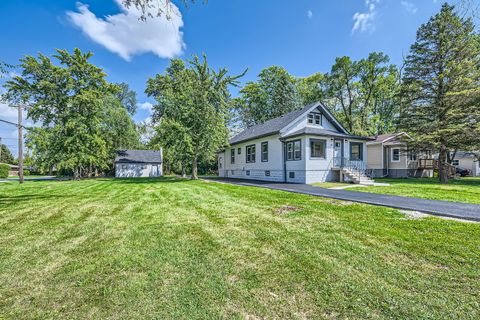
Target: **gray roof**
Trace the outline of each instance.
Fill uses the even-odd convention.
[[[348,133],[344,127],[335,119],[325,106],[318,102],[305,106],[304,108],[295,110],[280,117],[269,120],[264,123],[255,125],[246,129],[235,136],[229,141],[230,145],[253,139],[271,135],[279,133],[281,129],[282,129],[288,125],[310,109],[316,107],[320,109],[324,115],[340,132],[348,135]]]
[[[117,154],[115,160],[116,163],[162,163],[162,156],[161,151],[147,150],[117,150]]]
[[[306,127],[302,129],[282,137],[283,138],[289,138],[306,134],[308,135],[329,136],[343,138],[355,139],[366,140],[374,140],[371,138],[365,137],[352,135],[333,131],[319,128]]]
[[[457,151],[455,155],[455,159],[464,158],[476,158],[476,154],[475,152],[463,151]],[[453,156],[453,153],[452,154]]]

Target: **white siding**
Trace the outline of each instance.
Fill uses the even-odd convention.
[[[115,177],[122,178],[146,177],[159,177],[163,175],[163,169],[161,164],[153,164],[131,163],[127,164],[117,163],[115,166]]]

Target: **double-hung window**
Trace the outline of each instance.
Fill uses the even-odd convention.
[[[326,147],[326,140],[310,139],[310,157],[313,158],[321,159],[325,159],[326,151],[325,153]]]
[[[231,164],[235,164],[235,149],[231,149]]]
[[[246,147],[246,163],[255,163],[256,158],[255,157],[255,145],[249,145],[247,146]]]
[[[393,149],[392,150],[392,162],[399,162],[400,160],[400,150],[399,148],[395,148]]]
[[[286,160],[291,161],[301,160],[301,140],[296,140],[294,141],[290,141],[286,143]]]
[[[362,143],[352,142],[350,144],[350,160],[358,161],[363,160],[363,145]]]
[[[308,115],[308,124],[321,125],[322,123],[322,117],[320,113],[311,113],[309,114]]]
[[[268,142],[262,142],[261,145],[261,161],[264,162],[268,162]]]

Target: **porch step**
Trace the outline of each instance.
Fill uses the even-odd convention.
[[[358,172],[354,172],[347,168],[345,168],[341,171],[355,184],[366,185],[374,185],[375,183],[375,181],[371,179],[367,176],[363,174],[358,175],[360,174]]]

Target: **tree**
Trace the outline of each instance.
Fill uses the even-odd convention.
[[[437,150],[439,155],[439,180],[444,183],[448,183],[448,154],[457,149],[469,149],[478,139],[480,117],[478,103],[480,72],[480,54],[479,37],[474,31],[474,25],[470,19],[461,18],[455,11],[454,7],[445,3],[442,7],[441,11],[418,29],[416,41],[411,47],[405,63],[405,72],[403,76],[401,125],[404,129],[417,137],[416,147]]]
[[[321,83],[325,80],[325,75],[320,73],[316,73],[310,76],[302,78],[296,78],[296,89],[299,95],[303,106],[320,101],[324,100],[324,93],[321,87]]]
[[[48,56],[39,54],[38,58],[30,56],[21,59],[22,74],[7,82],[7,99],[27,105],[27,116],[41,126],[30,131],[27,135],[27,144],[31,148],[33,156],[39,166],[49,170],[54,166],[59,170],[72,173],[75,179],[90,175],[99,170],[104,171],[112,167],[113,149],[130,140],[134,125],[127,112],[113,96],[120,90],[117,86],[109,83],[105,80],[106,75],[103,70],[90,63],[91,53],[83,53],[76,48],[71,55],[67,50],[58,50],[53,57],[59,62],[55,65]]]
[[[296,87],[296,79],[287,72],[283,67],[273,66],[260,71],[258,82],[248,82],[241,90],[241,100],[237,101],[238,112],[241,120],[245,126],[251,126],[275,118],[302,107],[302,101]]]
[[[351,133],[359,135],[372,135],[385,133],[391,130],[398,113],[397,99],[399,83],[398,69],[393,65],[389,64],[389,57],[382,53],[370,53],[369,58],[353,61],[348,57],[337,58],[330,73],[326,75],[321,83],[324,94],[324,101],[342,123]]]
[[[208,64],[205,55],[202,61],[195,55],[193,59],[186,63],[179,59],[172,60],[164,75],[158,75],[148,80],[146,92],[149,96],[155,97],[157,103],[154,107],[153,122],[160,127],[160,132],[168,130],[168,135],[160,133],[159,140],[162,146],[169,145],[174,147],[182,154],[180,159],[189,158],[191,163],[192,179],[198,179],[198,162],[214,159],[218,150],[227,144],[228,130],[226,126],[231,95],[228,89],[230,85],[238,85],[238,78],[244,75],[228,76],[228,70],[223,68],[217,71],[213,70]]]
[[[133,116],[136,112],[137,108],[137,96],[135,91],[131,90],[130,89],[128,84],[123,82],[116,85],[120,88],[119,89],[118,91],[115,95],[116,98],[121,104],[128,112],[129,114]]]
[[[2,163],[13,164],[14,160],[14,158],[11,152],[7,146],[3,144],[0,144],[1,151],[0,156],[0,163]]]

